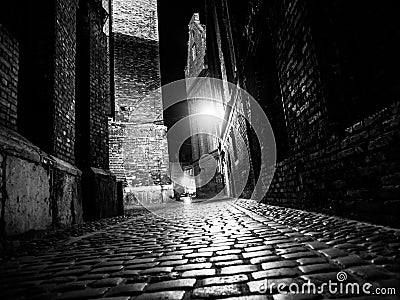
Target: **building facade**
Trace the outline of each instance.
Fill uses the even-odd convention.
[[[54,228],[80,222],[84,219],[88,220],[117,215],[118,209],[115,177],[109,172],[108,155],[108,129],[107,120],[111,105],[108,27],[104,24],[109,17],[109,1],[67,1],[59,0],[36,3],[13,1],[4,5],[0,14],[1,83],[0,129],[1,193],[1,237],[21,234],[31,230]]]
[[[214,53],[214,60],[208,59],[208,66],[216,78],[224,79],[224,69],[227,81],[237,84],[251,94],[258,102],[269,119],[275,135],[278,161],[274,178],[259,178],[264,167],[260,159],[259,143],[249,126],[242,122],[233,127],[248,136],[248,144],[234,146],[235,142],[230,143],[227,150],[238,154],[250,151],[254,182],[261,181],[260,190],[264,202],[278,205],[310,209],[386,224],[399,224],[395,213],[399,208],[398,170],[400,165],[398,136],[399,132],[399,81],[396,71],[400,65],[397,39],[399,32],[398,20],[393,11],[395,1],[389,1],[378,8],[372,3],[333,0],[323,4],[318,1],[277,1],[255,0],[239,2],[206,0],[207,53],[209,57]],[[239,99],[238,103],[251,118],[253,112],[246,110],[246,99]],[[221,139],[229,139],[231,135],[229,131],[224,131]]]
[[[190,136],[192,159],[193,176],[195,176],[196,188],[196,193],[198,198],[210,198],[220,193],[223,189],[223,177],[220,166],[220,143],[219,139],[223,123],[223,109],[224,99],[222,94],[218,93],[219,89],[214,87],[214,82],[208,79],[211,75],[207,62],[206,27],[201,24],[199,14],[195,13],[192,17],[189,23],[188,28],[189,35],[188,40],[188,47],[187,64],[185,70],[187,102],[188,110],[190,117],[189,123],[190,129]]]
[[[157,15],[157,4],[155,0],[118,0],[113,2],[113,24],[115,55],[115,118],[110,121],[110,168],[117,178],[124,183],[125,193],[134,193],[136,198],[144,199],[158,197],[161,193],[151,191],[160,189],[169,183],[168,175],[169,171],[168,145],[166,135],[166,126],[164,126],[159,63],[159,53]]]

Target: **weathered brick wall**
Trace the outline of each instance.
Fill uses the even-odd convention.
[[[113,24],[114,32],[118,32],[125,35],[134,36],[144,39],[148,39],[158,41],[157,8],[156,0],[113,0]]]
[[[313,144],[319,143],[325,139],[326,135],[327,122],[326,115],[326,107],[324,101],[324,96],[317,59],[312,38],[310,15],[305,2],[297,0],[282,1],[275,1],[270,8],[270,24],[273,43],[275,44],[276,60],[276,64],[287,122],[287,128],[289,140],[289,146],[293,152]],[[253,10],[253,14],[258,14],[257,10]]]
[[[249,144],[246,122],[244,117],[245,113],[242,97],[238,99],[234,108],[234,113],[231,120],[230,128],[226,133],[227,136],[225,141],[226,148],[229,155],[226,159],[228,160],[228,167],[230,170],[229,178],[231,183],[235,181],[236,186],[231,185],[231,194],[236,197],[250,198],[253,192],[255,185],[254,171],[252,165],[252,161]],[[238,184],[245,184],[242,191],[239,189]]]
[[[168,150],[165,132],[166,128],[163,124],[163,111],[161,93],[161,84],[159,66],[159,55],[157,17],[157,8],[155,0],[119,0],[113,2],[114,8],[113,15],[114,21],[113,25],[115,48],[115,121],[110,122],[110,168],[115,175],[127,185],[135,186],[160,184],[156,179],[161,177],[165,179],[168,172]]]
[[[29,3],[17,12],[20,18],[11,25],[18,36],[20,53],[19,57],[18,100],[18,132],[46,152],[71,163],[75,162],[74,148],[75,136],[75,98],[76,14],[77,1],[56,0],[58,1],[42,1],[38,3]],[[34,99],[41,99],[39,105]],[[39,30],[31,23],[35,23],[37,27],[43,29]]]
[[[118,181],[126,181],[125,168],[125,164],[124,142],[126,138],[125,131],[125,124],[118,124],[111,122],[109,124],[109,150],[110,160],[109,158],[110,169],[116,177]]]
[[[54,62],[55,66],[54,71],[54,116],[53,147],[53,154],[62,159],[69,162],[74,163],[75,159],[74,151],[75,133],[75,66],[76,44],[76,13],[77,1],[59,0],[55,2],[56,23],[55,21],[55,47]]]
[[[270,8],[270,27],[277,54],[276,62],[287,123],[291,155],[285,160],[279,163],[270,189],[264,200],[270,203],[317,210],[387,224],[400,225],[394,212],[400,208],[398,198],[400,191],[396,182],[398,174],[399,158],[398,128],[399,124],[399,105],[395,104],[359,122],[341,134],[340,139],[330,125],[333,106],[337,105],[336,109],[346,109],[340,101],[326,103],[326,92],[321,71],[319,58],[316,54],[314,28],[310,24],[313,11],[302,1],[289,1],[282,3],[277,1]]]
[[[143,125],[122,123],[116,124],[114,123],[111,127],[110,148],[111,146],[111,159],[110,164],[114,167],[113,171],[118,180],[126,180],[126,183],[131,186],[152,185],[159,184],[158,179],[166,174],[168,170],[168,152],[165,126],[153,124],[141,124]],[[157,173],[161,171],[161,175]]]
[[[325,147],[315,146],[312,150],[299,152],[288,159],[278,164],[274,179],[265,200],[270,203],[281,205],[312,209],[358,218],[384,224],[400,225],[397,213],[400,207],[399,194],[400,145],[399,141],[400,123],[400,102],[395,104],[379,112],[348,128],[344,139],[329,144]]]
[[[0,149],[2,182],[0,194],[4,195],[1,222],[0,235],[20,234],[33,229],[38,230],[81,222],[83,213],[98,218],[117,214],[117,205],[115,189],[115,179],[108,170],[107,119],[105,108],[109,103],[109,72],[107,64],[107,42],[102,31],[106,14],[102,7],[102,1],[81,1],[78,10],[78,1],[57,0],[53,1],[28,2],[20,7],[15,2],[7,5],[0,15],[1,83],[0,81],[1,97],[9,101],[8,109],[14,110],[14,114],[9,114],[11,127],[2,122],[6,119],[0,118],[1,125],[7,125],[0,132]],[[86,140],[81,144],[77,143],[76,131],[85,133]],[[3,20],[16,39],[11,38],[3,27]],[[78,49],[78,36],[88,43]],[[4,11],[12,14],[12,18],[5,17]],[[81,19],[87,21],[83,29]],[[77,159],[77,154],[81,154],[82,160]],[[16,114],[16,107],[18,107],[18,120]]]
[[[162,119],[162,105],[160,87],[159,58],[158,51],[158,42],[153,40],[140,38],[133,36],[129,36],[116,32],[115,35],[115,68],[116,112],[116,121],[141,123],[146,122],[152,122],[158,119]]]
[[[89,7],[89,25],[90,47],[90,77],[89,81],[90,89],[90,142],[91,166],[98,168],[109,169],[108,128],[108,119],[107,112],[110,99],[108,73],[107,37],[103,31],[103,27],[105,16],[105,12],[99,13],[99,8],[100,2],[95,5],[91,4]]]
[[[346,10],[348,2],[343,1],[331,1],[330,5],[336,10],[327,14],[325,5],[296,0],[280,1],[269,1],[255,0],[250,3],[246,13],[233,10],[237,15],[231,15],[231,20],[242,19],[243,28],[235,28],[236,53],[238,53],[240,83],[258,100],[268,115],[268,93],[260,98],[257,68],[263,60],[259,55],[271,53],[275,53],[275,62],[284,113],[280,126],[287,124],[289,151],[279,162],[270,188],[264,199],[265,203],[309,209],[391,225],[400,225],[396,214],[400,207],[399,172],[399,102],[388,106],[383,110],[376,109],[383,103],[369,103],[366,107],[359,105],[358,108],[351,102],[349,109],[358,109],[357,116],[364,115],[375,106],[375,113],[346,129],[341,132],[333,124],[339,120],[338,115],[346,109],[346,101],[340,101],[341,92],[349,94],[359,91],[360,86],[351,86],[353,81],[346,77],[347,90],[340,90],[341,68],[347,73],[342,76],[357,75],[356,81],[369,78],[361,76],[356,64],[349,61],[343,66],[338,65],[339,61],[334,55],[332,60],[323,61],[335,49],[340,55],[354,53],[348,46],[335,44],[337,36],[331,34],[346,28],[337,29],[332,24],[329,32],[315,26],[334,21],[343,24],[336,6],[340,2],[340,9]],[[396,31],[392,20],[382,22],[379,28],[393,28],[384,41],[373,42],[373,47],[384,53],[392,53],[389,37]],[[392,67],[387,68],[386,61],[380,61],[374,57],[373,66],[382,71],[385,77],[392,71]],[[266,41],[262,28],[266,28],[271,37],[271,43],[262,45]],[[391,85],[389,93],[394,93],[394,86],[398,86],[398,81],[392,79],[386,84]],[[327,90],[326,79],[335,75],[327,82],[338,89],[335,94],[331,94],[332,86]],[[371,101],[371,97],[362,98],[362,92],[353,101]],[[385,90],[377,91],[375,87],[367,87],[377,94],[387,95]],[[345,21],[354,20],[354,16],[347,12]],[[254,56],[253,66],[249,63],[248,56]],[[347,127],[351,118],[343,118]],[[330,20],[320,20],[324,16],[330,16]],[[361,28],[353,27],[352,34]],[[328,40],[330,46],[321,47]],[[387,104],[399,97],[390,100],[385,99]],[[333,46],[327,53],[320,53]],[[350,8],[357,10],[357,4]],[[397,58],[392,61],[397,64]],[[378,96],[374,101],[380,101]],[[363,29],[361,34],[366,34]]]
[[[19,58],[19,47],[18,42],[14,36],[9,32],[5,26],[0,23],[0,72],[1,76],[0,89],[0,125],[16,130],[17,126],[17,86],[18,80]]]

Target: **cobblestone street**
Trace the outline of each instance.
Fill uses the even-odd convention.
[[[278,292],[278,284],[283,283],[285,292],[293,282],[299,285],[309,280],[318,287],[329,281],[347,283],[372,284],[371,293],[390,291],[378,288],[396,288],[397,295],[400,290],[400,231],[392,229],[307,212],[264,205],[245,200],[223,200],[225,201],[181,204],[155,214],[142,212],[131,217],[119,218],[117,222],[109,221],[98,227],[86,223],[83,230],[77,232],[69,239],[60,239],[41,251],[4,260],[0,265],[1,287],[1,299],[89,299],[96,298],[119,299],[192,299],[215,298],[234,299],[325,299],[329,298],[354,299],[364,299],[362,290],[359,295],[331,294],[326,285],[320,295],[285,295]],[[370,299],[399,299],[394,296],[383,296],[373,295]]]

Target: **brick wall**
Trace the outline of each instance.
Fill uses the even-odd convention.
[[[330,1],[328,7],[316,1],[306,2],[297,0],[279,1],[253,0],[245,10],[242,5],[230,3],[230,26],[232,30],[240,86],[246,88],[261,105],[270,119],[277,140],[278,154],[278,165],[270,188],[263,201],[272,204],[307,209],[396,226],[400,225],[396,214],[400,207],[399,194],[399,109],[398,96],[399,80],[389,74],[394,71],[387,59],[382,59],[381,54],[393,55],[398,43],[393,37],[398,33],[396,19],[388,6],[375,13],[376,7],[367,5],[361,9],[365,14],[359,19],[354,20],[354,11],[360,11],[357,3],[348,7],[348,2],[338,0]],[[364,43],[366,53],[381,53],[371,56],[371,64],[365,64],[365,58],[360,65],[352,40],[343,44],[345,39],[355,33],[357,41],[369,40],[368,26],[374,39],[368,48],[369,42]],[[228,137],[228,151],[231,157],[246,151],[246,147],[235,147]],[[377,28],[370,22],[371,18],[365,16],[380,16],[382,20]],[[283,148],[281,129],[286,126],[288,144]],[[337,36],[351,22],[351,33]],[[379,71],[383,78],[390,78],[383,83],[371,69]],[[217,15],[220,24],[226,24],[226,19],[223,15]],[[399,57],[395,55],[390,60],[396,67]],[[354,116],[345,116],[347,107],[354,112]],[[221,35],[221,41],[229,41],[229,35]],[[278,79],[276,86],[270,85],[275,75]],[[252,153],[253,163],[258,163],[256,154]],[[363,86],[372,93],[366,97]],[[234,130],[245,128],[239,122]],[[367,28],[355,23],[362,22],[366,21]],[[247,133],[252,143],[252,134],[248,129]],[[341,8],[344,19],[339,18]],[[370,95],[383,95],[373,99]],[[379,33],[388,32],[383,38]],[[371,79],[376,85],[367,84]],[[287,154],[279,155],[286,148]],[[236,166],[230,162],[235,173]],[[244,107],[246,112],[246,102],[243,98]],[[340,127],[334,124],[341,121]],[[262,68],[269,71],[264,74]],[[361,35],[357,37],[357,29]],[[267,78],[266,83],[260,81]]]
[[[109,46],[108,39],[103,29],[107,14],[100,1],[94,1],[86,3],[84,0],[80,5],[78,12],[77,56],[76,103],[76,113],[77,135],[76,139],[77,165],[83,168],[92,167],[109,170],[108,127],[108,118],[110,107],[111,97],[110,93],[109,54]]]
[[[400,191],[394,182],[399,164],[397,135],[399,112],[397,104],[380,111],[338,134],[331,124],[336,121],[338,112],[346,110],[346,103],[341,102],[337,93],[326,94],[332,91],[326,89],[324,64],[326,59],[315,46],[322,44],[321,29],[315,27],[315,17],[321,12],[315,7],[308,6],[303,2],[294,0],[283,3],[276,1],[269,9],[272,38],[277,53],[276,62],[288,130],[290,150],[291,154],[289,158],[279,163],[273,182],[265,200],[270,203],[317,210],[387,224],[399,224],[394,213],[399,207],[398,195]],[[325,38],[335,38],[330,32],[325,32]],[[343,87],[336,87],[340,92]],[[360,112],[365,108],[359,106]],[[329,103],[326,102],[329,94]]]
[[[34,229],[44,229],[50,226],[56,227],[82,221],[82,217],[99,218],[118,214],[114,178],[108,169],[107,118],[106,109],[110,105],[108,56],[107,41],[102,29],[106,15],[102,7],[107,1],[79,1],[56,0],[46,0],[38,2],[8,2],[0,15],[0,69],[1,75],[0,90],[0,126],[4,126],[0,136],[0,148],[2,181],[1,194],[8,196],[2,201],[4,212],[1,222],[9,228],[0,228],[0,234],[15,234]],[[11,31],[15,39],[10,36]]]
[[[75,139],[75,98],[76,14],[77,1],[69,1],[60,0],[56,1],[42,1],[38,3],[29,3],[15,14],[20,17],[10,25],[16,33],[19,43],[18,113],[18,118],[17,122],[18,132],[46,152],[70,163],[75,163],[74,145]]]
[[[242,66],[240,75],[246,87],[260,103],[264,107],[269,108],[269,97],[260,98],[257,92],[257,77],[247,71],[253,67],[246,63],[246,55],[254,55],[257,63],[262,61],[257,51],[260,46],[261,29],[260,22],[264,22],[270,32],[271,44],[262,47],[272,47],[275,54],[275,62],[284,113],[280,127],[286,124],[288,133],[289,153],[279,161],[271,186],[263,201],[268,203],[305,209],[310,209],[379,223],[400,226],[395,213],[399,208],[398,169],[400,161],[398,154],[399,150],[398,136],[399,116],[399,103],[390,105],[344,130],[340,134],[331,124],[337,120],[338,112],[345,110],[344,102],[339,101],[338,94],[326,94],[332,91],[326,88],[326,62],[321,54],[321,34],[321,28],[316,28],[315,15],[320,12],[303,1],[292,0],[284,2],[276,1],[268,3],[264,1],[251,1],[242,32],[247,32],[246,39],[238,38]],[[329,40],[331,32],[324,32],[324,37]],[[274,128],[278,144],[280,137]],[[359,106],[360,116],[365,108]]]
[[[18,80],[19,58],[19,47],[18,42],[12,34],[7,29],[4,25],[0,24],[0,72],[1,76],[0,89],[0,125],[16,130],[17,124],[17,86]]]
[[[55,11],[56,15],[55,30],[54,77],[54,112],[53,149],[52,154],[68,162],[74,163],[75,159],[74,149],[75,137],[75,66],[76,44],[76,13],[77,1],[59,0],[55,2]]]
[[[144,39],[148,39],[158,41],[157,8],[156,0],[113,0],[113,24],[114,32],[118,32],[125,35],[134,36]]]
[[[126,181],[129,186],[154,185],[159,184],[157,180],[161,177],[157,172],[161,172],[161,176],[165,176],[168,172],[168,151],[165,126],[153,124],[141,124],[143,125],[133,124],[115,123],[111,126],[110,147],[110,153],[111,157],[110,162],[111,167],[118,180]]]
[[[90,76],[89,80],[90,90],[90,145],[91,166],[98,168],[109,169],[108,128],[108,117],[107,113],[110,99],[109,89],[110,90],[108,75],[108,64],[107,37],[103,31],[103,27],[106,16],[104,11],[99,13],[100,3],[95,4],[91,4],[89,10],[89,25],[90,47]]]
[[[120,33],[116,32],[114,37],[115,39],[115,68],[116,112],[116,120],[122,122],[134,122],[139,123],[148,122],[152,122],[158,119],[162,119],[162,105],[160,87],[159,58],[158,51],[158,42],[150,39],[143,39],[139,37],[124,35]]]
[[[296,0],[284,1],[286,2],[275,1],[270,8],[270,23],[272,39],[275,45],[276,59],[276,64],[281,91],[283,99],[283,104],[286,114],[288,136],[291,150],[295,151],[316,143],[319,143],[326,138],[327,119],[323,88],[321,81],[319,68],[313,41],[310,22],[311,18],[305,2]]]
[[[166,136],[166,128],[163,124],[163,110],[161,94],[161,84],[159,66],[159,61],[157,17],[157,8],[155,0],[118,0],[113,2],[114,8],[113,15],[114,21],[113,26],[115,46],[115,119],[109,123],[110,129],[110,168],[119,180],[125,181],[125,185],[135,186],[159,184],[158,180],[160,177],[165,179],[168,172],[168,148]]]
[[[288,159],[278,164],[274,179],[265,200],[269,203],[288,206],[311,209],[372,221],[383,224],[400,225],[397,213],[400,207],[400,202],[398,198],[400,191],[399,187],[400,149],[399,136],[400,128],[400,102],[395,104],[363,120],[347,129],[344,139],[331,143],[324,147],[315,146],[312,150],[299,152]]]
[[[245,115],[242,99],[238,97],[234,110],[235,111],[232,117],[230,127],[226,133],[226,141],[225,141],[229,156],[228,166],[230,170],[229,179],[232,185],[233,181],[237,186],[231,185],[231,195],[235,197],[250,198],[253,192],[255,186],[254,177],[254,171],[252,167],[252,160],[249,145],[246,122],[243,116]],[[239,183],[241,184],[246,183],[242,191],[241,191],[237,185]]]
[[[56,34],[55,17],[55,12],[57,1],[42,1],[39,3],[27,2],[23,9],[19,8],[15,14],[20,18],[15,18],[15,22],[10,23],[10,27],[15,32],[19,42],[19,63],[18,86],[18,117],[17,122],[18,132],[49,154],[54,154],[55,145],[54,136],[55,102],[59,100],[63,95],[56,96],[54,85],[56,63],[55,62],[55,38]],[[58,63],[62,62],[64,58],[58,57]],[[39,100],[35,101],[32,99],[40,99],[40,105],[37,104]],[[61,20],[62,26],[68,26]],[[63,13],[60,8],[59,13],[61,16]],[[62,44],[58,43],[59,48],[62,48]],[[67,35],[65,39],[71,39]],[[68,86],[70,82],[64,82]],[[30,25],[35,22],[35,26]],[[37,30],[37,28],[42,28],[42,30]],[[61,25],[56,27],[60,29]]]

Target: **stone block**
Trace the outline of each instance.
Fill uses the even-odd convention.
[[[82,175],[82,202],[84,214],[83,216],[85,220],[94,220],[118,215],[117,186],[115,176],[110,171],[96,168],[84,169]]]
[[[73,175],[59,170],[55,170],[53,174],[53,186],[52,190],[54,194],[53,196],[56,213],[54,222],[58,225],[70,225],[74,223],[78,223],[82,222],[82,206],[80,194],[80,176]]]
[[[11,156],[6,157],[5,182],[5,189],[6,195],[4,211],[5,233],[7,235],[21,234],[31,229],[45,229],[51,226],[52,222],[52,215],[50,195],[50,185],[48,172],[40,165]]]

